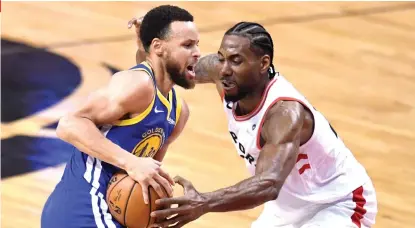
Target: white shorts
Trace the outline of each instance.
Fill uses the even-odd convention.
[[[296,199],[294,203],[292,197],[282,191],[276,201],[267,202],[264,206],[264,210],[256,221],[252,223],[251,228],[334,228],[369,228],[375,223],[375,219],[377,212],[377,203],[375,189],[370,181],[355,190],[343,199],[331,204],[319,204],[303,201]],[[277,201],[281,198],[283,200],[285,195],[286,199],[291,198],[289,203],[284,200]],[[283,204],[281,201],[285,201]]]

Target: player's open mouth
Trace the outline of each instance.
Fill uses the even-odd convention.
[[[228,90],[233,89],[236,85],[235,83],[224,81],[222,81],[223,88],[226,90]]]
[[[188,67],[187,65],[186,71],[188,76],[192,79],[196,78],[195,77],[194,65],[193,67],[193,65],[189,65]]]

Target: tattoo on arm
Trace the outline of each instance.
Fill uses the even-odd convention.
[[[196,81],[196,83],[202,84],[203,83],[213,83],[218,80],[219,76],[219,74],[218,63],[219,63],[217,54],[209,54],[199,59],[199,60],[195,67]]]
[[[300,134],[305,116],[305,112],[303,106],[297,102],[293,101],[281,101],[271,108],[267,114],[262,130],[262,135],[265,141],[265,145],[261,150],[256,167],[256,174],[252,177],[244,180],[233,186],[204,194],[206,198],[208,212],[221,212],[250,209],[260,205],[268,201],[276,199],[282,186],[295,164],[300,144]]]

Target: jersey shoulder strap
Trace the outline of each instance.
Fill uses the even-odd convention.
[[[129,70],[140,70],[146,72],[152,79],[154,87],[156,88],[156,83],[155,76],[153,70],[149,64],[145,61],[143,61],[143,62],[135,66],[130,68]]]
[[[132,118],[124,119],[118,121],[113,124],[113,125],[118,126],[127,126],[137,124],[139,123],[149,115],[153,108],[155,102],[157,90],[156,83],[154,75],[154,73],[151,67],[146,61],[143,62],[135,66],[130,68],[129,70],[134,70],[143,71],[147,73],[152,79],[155,91],[155,94],[151,102],[144,111],[140,114]]]
[[[177,123],[179,120],[181,114],[182,106],[182,101],[179,95],[175,89],[173,88],[172,87],[173,102],[172,100],[173,105],[175,108],[175,123],[177,126]]]

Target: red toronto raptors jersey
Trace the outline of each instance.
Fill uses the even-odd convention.
[[[239,156],[243,158],[251,175],[255,174],[256,163],[261,151],[260,142],[260,131],[267,111],[277,102],[281,100],[288,100],[300,102],[312,112],[314,120],[314,130],[312,136],[307,142],[300,146],[300,149],[296,164],[284,183],[283,187],[284,191],[297,198],[312,202],[332,202],[339,199],[348,194],[358,187],[367,182],[369,178],[364,168],[355,158],[351,152],[345,145],[323,115],[319,112],[308,102],[306,98],[295,89],[293,85],[282,76],[276,76],[267,86],[260,103],[251,113],[243,116],[236,116],[235,111],[236,104],[232,102],[223,101],[223,105],[229,122],[228,126],[233,141]]]

